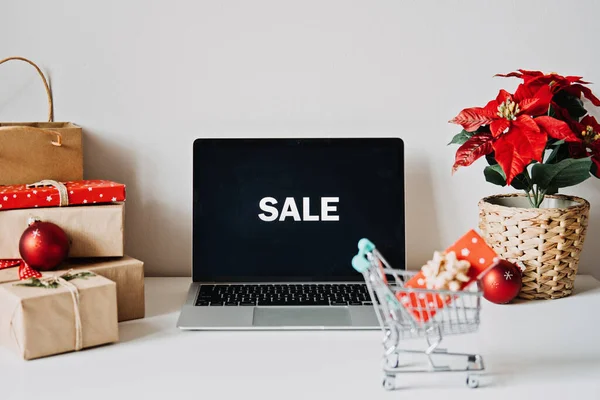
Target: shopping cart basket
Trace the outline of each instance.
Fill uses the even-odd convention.
[[[479,377],[474,372],[485,370],[482,357],[476,354],[452,353],[438,347],[444,336],[476,332],[478,328],[482,293],[478,283],[474,283],[461,291],[419,289],[406,287],[405,283],[417,273],[393,269],[370,241],[362,238],[358,245],[359,251],[352,261],[353,267],[363,275],[384,335],[384,374],[383,387],[388,390],[396,389],[396,378],[403,373],[438,372],[467,372],[466,385],[471,388],[479,387]],[[427,345],[425,351],[402,349],[402,340],[425,337]],[[425,367],[415,367],[411,364],[403,365],[401,356],[415,356],[417,353],[427,358]],[[411,301],[411,299],[428,299],[434,296],[444,299],[444,307],[438,307],[434,304],[421,301]],[[450,356],[454,362],[452,366],[440,363],[440,359],[450,360]]]

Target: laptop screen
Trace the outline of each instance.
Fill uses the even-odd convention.
[[[390,138],[362,139],[199,139],[194,142],[193,213],[193,281],[236,282],[360,281],[364,278],[351,267],[351,260],[357,251],[357,243],[363,236],[372,240],[394,268],[405,268],[403,143],[400,139]]]

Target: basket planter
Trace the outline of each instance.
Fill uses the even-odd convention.
[[[586,233],[590,205],[586,200],[577,197],[561,195],[547,195],[539,208],[531,208],[525,194],[509,194],[486,197],[479,202],[479,227],[485,240],[502,258],[525,267],[523,275],[523,286],[518,297],[526,299],[555,299],[567,296],[572,293],[580,256]]]

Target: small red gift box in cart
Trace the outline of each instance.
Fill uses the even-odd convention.
[[[428,278],[422,271],[406,271],[393,269],[370,241],[363,238],[358,245],[359,251],[352,261],[353,268],[363,274],[381,327],[384,333],[385,365],[383,387],[388,390],[396,389],[396,375],[409,372],[467,372],[467,386],[474,388],[479,386],[478,376],[472,373],[484,370],[483,358],[478,354],[451,353],[438,348],[444,336],[471,333],[477,331],[480,320],[480,309],[482,293],[477,280],[499,260],[496,254],[475,231],[470,231],[454,244],[448,248],[444,254],[452,253],[452,259],[469,265],[468,272],[464,275],[458,290],[436,289],[429,289]],[[426,338],[427,348],[422,351],[401,349],[401,340]],[[401,365],[402,355],[412,356],[419,355],[426,357],[427,367],[421,368]],[[461,361],[459,366],[456,362],[450,366],[440,364],[440,359],[451,357]]]

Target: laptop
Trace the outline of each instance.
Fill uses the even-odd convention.
[[[403,142],[397,138],[301,138],[297,139],[196,139],[193,151],[193,250],[192,283],[177,324],[183,330],[321,329],[378,329],[378,320],[362,276],[351,267],[351,259],[356,254],[358,241],[365,236],[372,240],[395,268],[405,269],[405,236]]]

